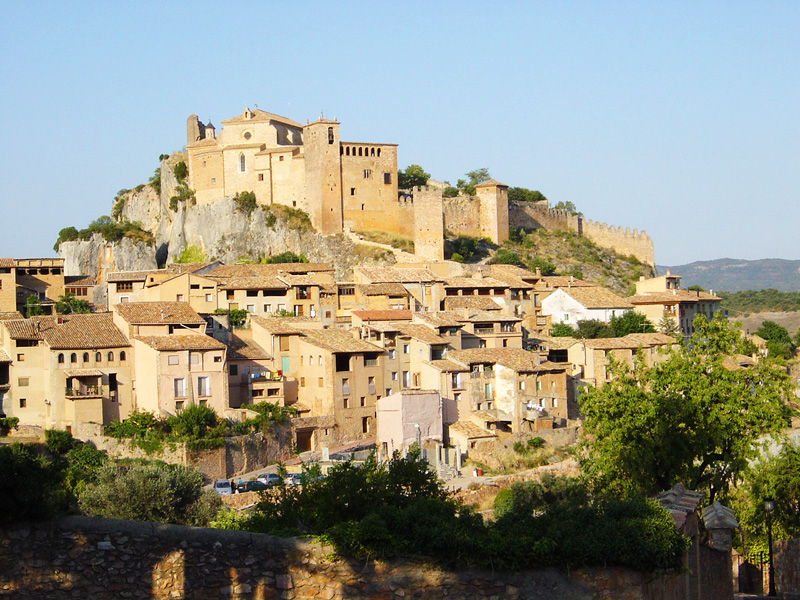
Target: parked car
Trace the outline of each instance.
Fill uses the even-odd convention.
[[[298,473],[292,473],[287,476],[284,480],[285,485],[290,486],[302,485],[302,474]]]
[[[270,487],[278,484],[281,480],[280,476],[275,473],[263,473],[257,476],[257,480],[265,484]]]
[[[213,483],[213,488],[216,493],[220,495],[230,495],[233,493],[231,485],[229,481],[224,479],[218,479]]]
[[[239,493],[255,491],[261,491],[269,489],[269,485],[257,479],[252,481],[245,481],[237,484],[237,490]]]

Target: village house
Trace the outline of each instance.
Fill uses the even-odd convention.
[[[87,423],[104,424],[126,418],[132,409],[132,393],[131,346],[128,340],[114,324],[110,313],[37,316],[28,319],[16,318],[0,319],[0,410],[5,416],[16,417],[24,424],[77,431],[79,425]]]
[[[542,314],[550,318],[552,324],[563,323],[572,326],[583,320],[597,320],[607,324],[614,317],[619,317],[632,309],[632,305],[625,299],[603,288],[593,286],[591,287],[562,287],[554,291],[542,300]]]
[[[41,305],[43,310],[48,313],[52,313],[54,304],[65,292],[64,259],[60,258],[42,258],[24,259],[0,258],[0,312],[8,312],[24,309],[28,296],[34,296]]]

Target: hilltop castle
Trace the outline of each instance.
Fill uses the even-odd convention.
[[[194,113],[187,118],[188,183],[200,205],[247,191],[254,191],[257,203],[264,205],[276,203],[306,211],[318,232],[328,235],[348,230],[380,230],[412,239],[415,244],[415,254],[425,260],[443,260],[445,227],[454,234],[484,237],[499,245],[508,238],[509,225],[531,228],[550,228],[550,224],[576,231],[599,244],[636,257],[648,264],[654,264],[652,240],[643,232],[625,230],[594,223],[532,203],[509,203],[506,185],[493,180],[478,184],[474,197],[443,198],[441,188],[423,187],[398,195],[396,143],[342,142],[339,136],[340,122],[322,117],[305,125],[262,110],[246,108],[240,115],[224,121],[219,135],[211,123],[203,124]]]

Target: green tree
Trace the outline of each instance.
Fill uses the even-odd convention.
[[[574,335],[579,338],[586,339],[608,338],[614,336],[613,330],[606,324],[596,319],[591,319],[587,320],[579,320],[577,323],[577,328]]]
[[[687,289],[690,291],[700,292],[704,292],[705,290],[699,285],[695,284],[690,286]]]
[[[770,320],[764,320],[760,328],[754,333],[767,340],[767,346],[768,356],[773,357],[779,357],[785,359],[790,359],[796,347],[788,332],[785,328]]]
[[[466,179],[459,179],[457,183],[457,188],[464,193],[471,196],[476,194],[475,186],[490,179],[491,177],[487,168],[480,168],[466,173]]]
[[[205,253],[200,247],[193,245],[187,245],[181,252],[178,257],[174,259],[174,262],[180,264],[203,263],[207,260]]]
[[[643,314],[630,310],[619,316],[612,316],[609,324],[613,333],[613,337],[621,337],[631,333],[654,333],[656,330],[652,323]]]
[[[77,298],[74,294],[68,293],[60,297],[55,306],[56,311],[60,314],[87,313],[91,313],[91,306],[87,301]]]
[[[518,254],[506,248],[499,248],[490,262],[493,264],[508,264],[521,266],[522,263]]]
[[[766,528],[763,499],[770,496],[775,502],[775,507],[772,517],[774,535],[778,539],[787,539],[800,537],[800,448],[788,441],[777,455],[768,457],[752,465],[746,478],[746,483],[737,490],[732,506],[736,511],[742,530],[749,538],[763,539]]]
[[[534,257],[528,261],[527,266],[529,270],[534,271],[538,268],[542,276],[550,276],[555,274],[556,270],[556,265],[544,259],[538,257]]]
[[[167,419],[167,424],[173,432],[181,436],[185,436],[198,438],[202,437],[211,429],[215,428],[218,423],[218,417],[215,411],[209,407],[196,405],[192,405],[180,411]]]
[[[450,186],[446,186],[443,191],[443,197],[448,198],[456,197],[459,193],[459,189],[456,187]]]
[[[508,192],[508,201],[531,202],[546,202],[547,198],[542,193],[537,190],[531,190],[519,187],[509,187]]]
[[[560,200],[553,208],[557,210],[563,210],[568,212],[573,215],[579,216],[583,214],[577,211],[577,207],[571,201],[565,202]]]
[[[185,180],[188,175],[188,167],[184,161],[180,161],[174,165],[173,169],[173,173],[178,182]]]
[[[411,164],[403,171],[398,171],[398,189],[411,189],[415,187],[421,187],[426,185],[430,175],[419,165],[415,164]]]
[[[762,362],[749,369],[731,370],[722,365],[724,358],[735,352],[739,335],[721,316],[709,321],[700,314],[693,322],[695,331],[688,345],[672,349],[666,360],[648,368],[639,355],[632,370],[623,364],[612,364],[613,380],[599,388],[590,388],[580,401],[588,443],[581,463],[585,471],[602,484],[650,494],[665,490],[680,481],[691,489],[708,489],[711,501],[742,474],[748,462],[758,456],[761,436],[777,432],[787,423],[789,384],[787,374],[776,365]]]
[[[58,502],[58,487],[59,477],[55,467],[44,458],[37,455],[30,445],[14,444],[0,446],[0,507],[0,525],[8,525],[23,521],[48,519],[55,512]]]
[[[44,315],[44,308],[41,302],[37,296],[33,294],[31,294],[26,297],[25,306],[24,312],[26,317]]]
[[[669,315],[665,310],[658,325],[658,332],[677,338],[680,337],[680,330],[675,319]]]
[[[264,260],[265,264],[301,263],[307,263],[308,261],[303,254],[299,255],[291,251],[288,251],[275,255]]]
[[[96,482],[88,485],[78,498],[80,508],[84,514],[99,517],[200,526],[206,526],[214,516],[220,504],[219,498],[212,492],[203,492],[203,478],[200,473],[187,467],[156,462],[119,462],[106,464],[96,472]]]
[[[577,333],[575,329],[569,325],[564,323],[557,323],[552,326],[550,335],[553,337],[577,337]]]

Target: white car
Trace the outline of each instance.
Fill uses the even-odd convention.
[[[280,476],[275,473],[263,473],[257,476],[257,480],[269,486],[273,486],[278,484],[281,480]]]
[[[231,485],[229,481],[224,479],[219,479],[214,482],[213,488],[216,493],[220,495],[229,495],[233,494]]]
[[[287,476],[284,480],[285,485],[290,486],[296,486],[302,484],[302,475],[299,473],[292,473]]]

